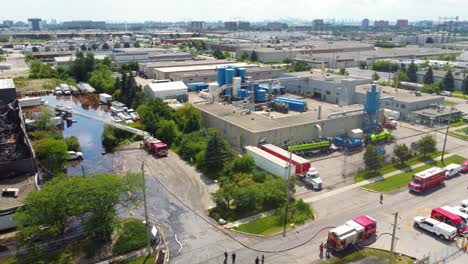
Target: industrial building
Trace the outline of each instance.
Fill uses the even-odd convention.
[[[29,28],[33,31],[38,31],[42,30],[43,26],[42,21],[42,19],[38,18],[30,18],[29,20],[28,18]]]
[[[461,91],[463,87],[463,83],[465,78],[466,73],[465,75],[463,72],[455,71],[451,70],[454,77],[454,90],[456,90]],[[445,77],[447,73],[447,71],[433,70],[433,78],[434,82],[442,82]],[[424,80],[424,77],[426,73],[425,71],[418,71],[417,74],[418,82]]]
[[[163,68],[183,66],[206,65],[226,64],[230,62],[227,60],[183,60],[179,61],[167,61],[151,62],[147,62],[139,63],[139,71],[144,74],[147,78],[153,79],[157,79],[156,78],[154,74],[154,69],[157,68]]]
[[[23,206],[23,202],[28,193],[39,189],[38,185],[42,182],[36,163],[35,154],[27,134],[21,108],[16,98],[16,90],[12,79],[0,79],[0,189],[1,193],[0,200],[0,231],[11,229],[16,227],[16,223],[12,217],[18,208]]]
[[[180,102],[184,102],[188,101],[188,88],[183,82],[179,81],[172,82],[170,81],[162,81],[158,82],[150,83],[143,87],[143,90],[148,97],[153,99],[156,98],[160,98],[161,100],[176,99]]]
[[[171,74],[187,72],[194,72],[211,70],[214,72],[221,65],[217,64],[210,64],[208,65],[202,65],[182,66],[172,67],[154,68],[153,71],[153,75],[154,79],[161,80],[170,79]],[[251,67],[257,67],[257,65],[252,65],[245,63],[229,63],[229,65],[237,67],[242,67],[246,68]]]
[[[279,146],[304,142],[323,137],[333,137],[347,134],[351,130],[361,128],[365,131],[373,131],[382,123],[381,117],[385,111],[396,112],[403,120],[417,120],[421,118],[417,111],[431,107],[443,105],[443,97],[424,94],[419,96],[410,91],[379,86],[370,83],[369,79],[350,78],[345,76],[330,76],[317,71],[298,73],[291,73],[283,74],[281,79],[263,82],[259,81],[249,85],[249,81],[239,83],[236,89],[235,69],[228,72],[229,68],[217,71],[225,73],[225,80],[223,74],[219,74],[217,83],[210,84],[207,92],[200,92],[200,96],[207,99],[207,103],[198,103],[194,106],[201,110],[205,127],[212,127],[219,130],[236,151],[242,151],[245,146],[256,146],[261,143],[269,143]],[[287,104],[286,109],[276,108],[276,103]],[[277,86],[282,87],[280,92],[270,89]],[[298,108],[298,104],[305,104]]]
[[[109,56],[116,65],[133,61],[138,62],[148,62],[165,61],[182,60],[186,60],[193,59],[193,55],[183,52],[173,51],[169,51],[166,49],[147,49],[138,48],[130,50],[131,49],[116,50]]]
[[[431,57],[444,55],[452,52],[449,50],[437,48],[422,48],[414,46],[408,46],[410,47],[396,48],[389,50],[382,49],[374,50],[357,51],[327,52],[308,54],[300,54],[292,58],[292,60],[305,62],[313,68],[320,68],[324,67],[329,68],[356,67],[363,61],[370,65],[378,60],[389,59],[397,60],[408,59],[414,59]]]
[[[249,56],[255,50],[259,61],[266,63],[275,62],[280,62],[286,59],[293,59],[300,55],[307,55],[325,53],[357,52],[368,51],[374,50],[373,45],[365,43],[346,41],[335,42],[315,41],[305,41],[307,42],[291,43],[287,45],[283,44],[261,46],[239,47],[236,51],[236,57],[240,57],[243,53],[247,53]]]
[[[181,72],[171,73],[168,75],[170,80],[177,81],[183,81],[184,83],[203,82],[212,82],[216,80],[216,70],[204,70],[206,71],[185,72]],[[252,80],[275,79],[279,78],[284,71],[285,70],[275,68],[267,67],[248,67],[248,75]]]
[[[441,96],[431,95],[423,93],[417,94],[412,91],[401,89],[396,89],[391,87],[379,86],[378,87],[381,93],[381,102],[382,108],[388,109],[400,112],[401,120],[416,121],[418,117],[415,112],[423,109],[427,109],[436,105],[443,105],[445,99]],[[355,102],[359,104],[364,104],[366,91],[368,90],[369,85],[360,85],[356,87]]]

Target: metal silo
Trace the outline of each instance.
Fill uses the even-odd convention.
[[[374,131],[378,126],[378,115],[380,107],[380,93],[377,89],[377,85],[372,83],[371,88],[371,89],[367,91],[366,96],[365,106],[364,106],[366,113],[366,115],[364,115],[364,120],[363,125],[364,129],[370,132]]]
[[[242,79],[242,80],[246,80],[245,79],[247,75],[246,68],[238,68],[239,73],[239,77],[243,78]]]
[[[225,78],[225,74],[226,68],[223,66],[221,66],[217,68],[217,81],[219,86],[221,86],[225,84],[226,83]]]

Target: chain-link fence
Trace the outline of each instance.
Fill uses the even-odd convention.
[[[455,243],[451,243],[450,245],[442,249],[434,251],[429,252],[429,253],[419,260],[414,263],[420,264],[430,264],[449,263],[457,258],[462,255],[467,253],[464,249],[466,244],[468,246],[468,240],[465,238],[458,238]]]

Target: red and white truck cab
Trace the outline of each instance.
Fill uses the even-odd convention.
[[[410,191],[417,192],[423,192],[445,182],[445,170],[441,168],[437,167],[432,167],[432,168],[422,171],[413,175],[411,180],[408,184]]]
[[[340,251],[345,249],[352,245],[354,245],[373,236],[377,233],[376,221],[372,218],[366,215],[364,215],[346,222],[344,225],[335,228],[329,231],[327,242],[327,246],[331,249],[335,251]]]

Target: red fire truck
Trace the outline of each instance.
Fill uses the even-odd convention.
[[[423,192],[427,190],[445,182],[445,172],[442,168],[436,167],[431,168],[420,172],[413,175],[411,180],[408,184],[410,191],[417,192]]]
[[[364,215],[346,222],[344,225],[335,228],[329,231],[327,243],[328,247],[336,252],[343,250],[349,247],[367,239],[373,236],[378,232],[376,226],[377,222],[372,218],[366,215]]]
[[[164,157],[168,155],[168,145],[163,142],[153,137],[149,136],[144,138],[143,143],[144,148],[150,153],[153,154],[158,157]]]

